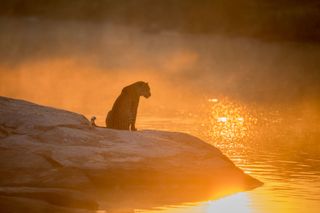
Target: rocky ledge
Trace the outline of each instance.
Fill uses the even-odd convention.
[[[236,192],[252,189],[260,185],[259,181],[244,173],[216,148],[195,137],[184,133],[147,130],[134,132],[114,130],[89,126],[90,122],[82,115],[67,111],[39,105],[24,101],[4,97],[0,97],[0,202],[1,212],[95,212],[100,209],[110,212],[122,209],[147,208],[155,206],[196,200],[200,200],[206,196],[217,197]],[[143,202],[139,203],[140,198]]]

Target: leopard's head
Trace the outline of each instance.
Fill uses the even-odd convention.
[[[140,96],[144,96],[145,98],[149,98],[151,95],[149,84],[146,82],[139,82],[138,87],[138,92]]]

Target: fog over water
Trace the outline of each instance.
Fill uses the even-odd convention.
[[[62,98],[66,102],[76,101],[76,105],[86,106],[93,101],[96,105],[107,104],[109,99],[117,95],[123,86],[137,80],[145,80],[150,82],[156,100],[149,101],[158,105],[158,101],[165,101],[169,94],[175,97],[171,100],[187,103],[191,97],[197,102],[199,98],[223,96],[229,96],[244,101],[263,103],[294,103],[312,100],[317,101],[319,94],[319,86],[320,48],[319,44],[287,42],[267,42],[252,38],[238,37],[225,37],[219,35],[193,34],[185,34],[168,31],[163,31],[159,33],[148,33],[135,28],[105,23],[97,23],[74,21],[62,21],[41,20],[34,18],[1,18],[0,46],[1,61],[1,94],[10,96],[23,97],[26,93],[31,100],[42,102],[47,98],[52,100],[47,104],[59,104]],[[58,100],[49,96],[58,94]],[[76,98],[69,94],[76,94]]]
[[[141,98],[137,121],[137,129],[157,129],[188,132],[218,147],[246,172],[265,182],[265,186],[239,197],[242,205],[255,206],[244,212],[302,212],[307,205],[313,213],[319,209],[319,187],[320,161],[319,157],[320,117],[320,2],[315,0],[306,2],[291,0],[228,1],[194,0],[139,0],[116,0],[83,0],[73,1],[51,0],[43,1],[3,0],[0,9],[0,95],[23,99],[41,104],[65,109],[83,114],[89,118],[96,114],[98,124],[103,126],[106,114],[123,87],[141,79],[150,83],[152,96],[148,99]],[[203,212],[202,207],[212,203],[193,204],[202,210],[190,212]]]
[[[277,103],[318,102],[320,87],[320,30],[320,5],[316,0],[305,3],[298,1],[253,1],[244,0],[226,3],[222,1],[169,0],[159,1],[133,0],[125,1],[89,0],[71,1],[44,1],[33,0],[26,2],[21,0],[4,1],[0,11],[0,62],[1,84],[0,91],[2,95],[23,96],[26,92],[31,100],[42,102],[46,98],[51,100],[47,104],[60,105],[62,98],[64,103],[85,106],[94,101],[98,105],[109,104],[123,86],[137,80],[145,80],[150,82],[155,95],[154,105],[162,105],[169,92],[177,103],[192,101],[190,97],[198,103],[197,98],[223,96],[230,96],[242,101],[272,104]],[[58,99],[49,96],[60,93]],[[68,95],[77,93],[75,98]]]

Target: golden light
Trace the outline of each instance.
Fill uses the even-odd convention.
[[[252,211],[250,205],[251,201],[246,193],[238,193],[233,195],[232,195],[216,200],[209,201],[197,203],[187,203],[183,205],[179,205],[179,208],[175,208],[175,206],[170,206],[152,209],[146,210],[136,210],[133,212],[146,213],[214,213],[212,212],[222,213],[226,212],[227,213],[231,212],[244,213],[251,213]]]
[[[218,117],[217,120],[217,122],[224,122],[222,123],[227,122],[228,119],[225,117]]]
[[[215,98],[212,98],[207,100],[210,104],[210,109],[208,133],[211,140],[213,141],[220,142],[227,141],[227,142],[240,140],[243,139],[251,134],[254,127],[258,120],[255,118],[247,107],[239,103],[234,102],[229,100],[230,99],[224,98],[219,100]]]
[[[218,101],[218,99],[214,98],[210,98],[212,99],[208,99],[208,102],[217,103]]]
[[[250,204],[250,200],[246,193],[240,193],[226,197],[213,201],[208,202],[206,210],[204,211],[205,213],[220,212],[231,212],[244,213],[248,213],[252,212],[252,211],[249,204]]]

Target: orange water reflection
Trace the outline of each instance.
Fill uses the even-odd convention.
[[[292,106],[274,107],[264,107],[260,108],[225,99],[210,98],[204,109],[182,116],[171,117],[168,121],[163,118],[158,123],[156,118],[149,118],[140,123],[145,128],[162,128],[170,130],[187,132],[197,136],[216,146],[231,159],[239,167],[246,173],[264,182],[264,186],[258,188],[252,191],[240,193],[216,200],[162,207],[150,210],[138,210],[142,212],[188,213],[217,212],[284,213],[292,213],[305,212],[316,213],[320,210],[320,147],[318,141],[320,140],[319,111],[313,109],[311,104],[301,114],[301,109]],[[193,115],[198,113],[198,117]]]
[[[233,102],[226,98],[220,99],[212,98],[208,99],[209,105],[209,121],[202,125],[207,127],[207,132],[209,137],[214,141],[223,141],[228,142],[233,141],[240,140],[249,136],[252,134],[252,129],[256,126],[257,120],[247,107],[238,103]]]
[[[164,213],[188,213],[201,212],[205,213],[218,212],[230,212],[247,213],[251,213],[252,211],[250,207],[250,199],[246,193],[237,193],[239,194],[232,195],[221,199],[203,202],[197,203],[187,203],[182,205],[176,206],[171,206],[160,208],[159,208],[152,210],[137,210],[134,212],[149,213],[157,213],[155,212]]]

